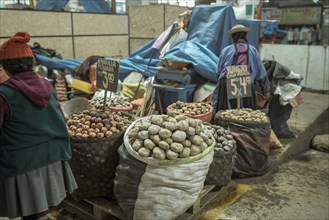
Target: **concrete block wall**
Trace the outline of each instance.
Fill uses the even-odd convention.
[[[129,25],[130,35],[129,33],[130,41],[130,53],[132,53],[138,49],[148,43],[155,38],[164,31],[177,20],[179,15],[189,8],[185,7],[167,5],[142,5],[138,6],[132,6],[128,7],[129,21]]]
[[[132,53],[152,40],[160,34],[176,20],[179,14],[183,13],[188,7],[184,7],[167,5],[142,5],[128,7],[128,15],[105,14],[85,13],[59,12],[26,10],[4,9],[0,9],[0,44],[18,31],[27,31],[31,36],[30,44],[37,42],[46,48],[51,48],[61,52],[64,58],[69,58],[84,59],[92,55],[114,56],[124,58],[128,57]]]
[[[291,45],[269,44],[261,44],[260,49],[260,54],[262,59],[273,59],[297,73],[304,77],[304,79],[302,82],[302,86],[306,88],[323,91],[329,91],[329,47],[325,46]]]
[[[30,45],[36,42],[40,43],[42,47],[54,49],[62,53],[64,58],[69,58],[84,59],[91,55],[116,56],[124,58],[129,56],[129,46],[128,15],[103,14],[85,13],[58,12],[40,11],[35,11],[0,9],[0,44],[20,30],[28,32],[31,36]]]

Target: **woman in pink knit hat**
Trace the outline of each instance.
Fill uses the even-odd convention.
[[[47,219],[47,210],[60,204],[66,196],[67,192],[71,193],[77,186],[68,162],[71,157],[70,141],[64,117],[57,99],[55,91],[51,84],[32,70],[34,56],[28,44],[31,35],[24,32],[18,32],[0,46],[0,64],[3,78],[0,82],[0,203],[0,216],[15,218],[20,216],[24,219]],[[3,69],[8,76],[4,76]]]

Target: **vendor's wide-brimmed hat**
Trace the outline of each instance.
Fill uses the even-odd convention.
[[[247,32],[247,33],[251,31],[251,29],[244,26],[245,25],[238,24],[234,26],[227,32],[228,35],[232,35],[233,33],[242,32]]]

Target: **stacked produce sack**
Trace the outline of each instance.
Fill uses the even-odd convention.
[[[212,118],[212,106],[208,103],[199,102],[193,103],[187,103],[180,101],[178,101],[172,104],[167,107],[167,111],[173,111],[177,114],[183,114],[192,118],[199,119],[205,122],[210,122]]]
[[[210,130],[205,127],[201,120],[189,118],[184,115],[177,115],[170,110],[167,115],[154,115],[141,118],[129,126],[124,135],[124,145],[120,146],[118,151],[120,159],[119,165],[117,167],[114,182],[114,193],[119,205],[129,219],[173,219],[182,214],[197,200],[200,193],[203,188],[205,179],[210,165],[213,159],[213,148],[216,143]]]
[[[67,89],[66,85],[65,78],[60,75],[58,75],[55,80],[55,88],[58,100],[61,102],[63,101],[67,101],[68,99]]]
[[[232,134],[227,130],[221,126],[218,125],[206,124],[206,126],[213,134],[216,141],[216,144],[214,148],[214,158],[207,175],[205,183],[208,185],[214,185],[222,187],[227,185],[231,180],[236,154],[236,143],[234,139]]]
[[[258,110],[253,110],[249,108],[244,108],[240,109],[231,109],[217,112],[214,119],[215,123],[228,129],[232,134],[237,145],[237,154],[233,169],[233,178],[242,178],[262,175],[269,171],[272,167],[272,165],[268,158],[270,147],[270,138],[271,130],[270,121],[266,114]]]
[[[78,199],[103,196],[113,193],[113,181],[116,167],[119,161],[117,150],[119,146],[123,143],[123,136],[124,132],[134,119],[130,114],[122,112],[113,112],[93,109],[91,110],[84,110],[71,116],[67,122],[69,133],[71,138],[72,156],[72,160],[70,160],[70,164],[79,188],[74,192],[73,197]]]

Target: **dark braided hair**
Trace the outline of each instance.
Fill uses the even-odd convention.
[[[247,32],[237,32],[232,34],[232,39],[234,43],[237,43],[239,39],[241,39],[247,42]]]
[[[1,60],[0,63],[3,67],[9,74],[14,75],[18,73],[33,71],[33,62],[34,62],[33,58],[29,58],[19,58],[15,59]]]

